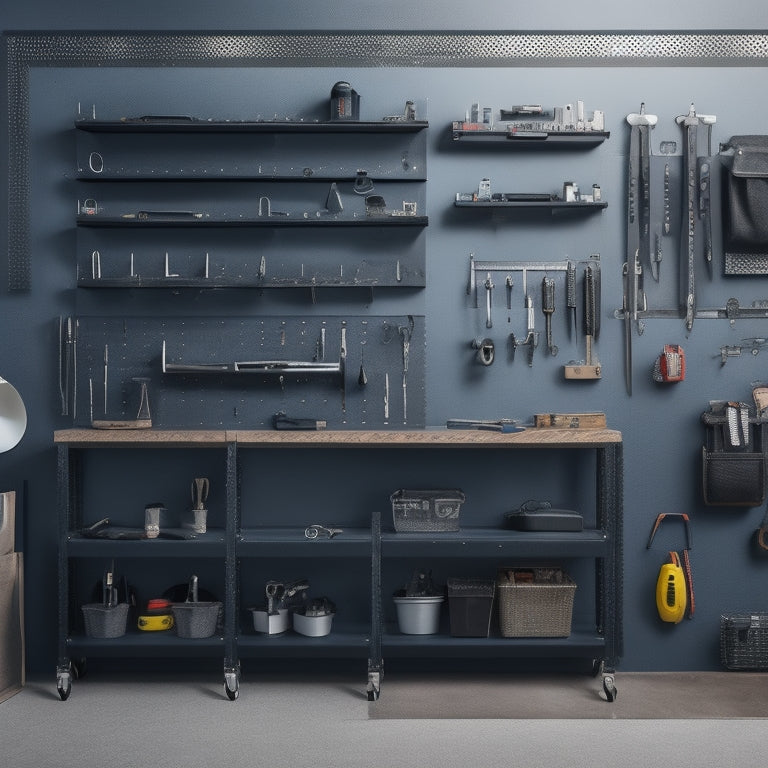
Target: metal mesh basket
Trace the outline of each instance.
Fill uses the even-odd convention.
[[[391,495],[394,527],[396,532],[426,532],[459,531],[460,508],[466,497],[461,490],[405,490],[401,489]]]
[[[86,636],[96,638],[113,638],[122,637],[126,631],[129,606],[128,603],[120,603],[114,606],[106,607],[100,603],[90,603],[81,606],[84,618]]]
[[[768,613],[744,613],[737,614],[722,615],[720,622],[720,645],[721,661],[724,667],[730,670],[768,670]]]
[[[222,603],[218,601],[200,602],[177,603],[172,606],[172,611],[177,634],[179,637],[190,638],[203,638],[210,637],[215,634],[222,607]]]
[[[511,569],[500,571],[497,581],[500,631],[503,637],[567,637],[571,634],[572,612],[576,585],[567,574],[558,569],[533,568],[535,569]],[[533,580],[529,582],[520,582],[515,580],[515,574],[521,571],[533,572]]]

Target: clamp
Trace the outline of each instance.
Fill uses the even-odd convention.
[[[330,528],[318,524],[314,524],[307,527],[304,532],[305,538],[310,539],[315,539],[321,537],[326,537],[330,539],[338,534],[343,532],[343,529],[339,528]]]

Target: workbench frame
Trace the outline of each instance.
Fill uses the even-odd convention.
[[[622,607],[623,573],[622,521],[623,517],[623,446],[620,432],[604,429],[529,429],[519,433],[433,429],[404,431],[118,430],[71,429],[55,432],[54,441],[58,449],[59,595],[57,682],[60,696],[66,700],[77,672],[77,654],[91,653],[114,657],[140,656],[223,655],[225,693],[234,700],[239,694],[241,652],[250,655],[368,656],[367,696],[373,702],[379,697],[385,655],[401,657],[458,657],[589,658],[602,677],[607,700],[615,698],[614,671],[623,650]],[[407,448],[427,451],[457,449],[505,451],[536,450],[596,451],[596,526],[577,534],[526,534],[502,529],[466,528],[454,533],[430,534],[395,533],[383,529],[381,507],[372,510],[370,532],[312,542],[311,556],[371,558],[370,626],[368,632],[332,635],[313,645],[303,637],[276,644],[239,631],[240,601],[239,565],[242,558],[274,557],[285,552],[296,558],[308,557],[307,542],[281,534],[251,535],[241,527],[241,452],[250,448],[316,448],[325,450]],[[530,556],[592,558],[596,562],[595,631],[559,639],[457,638],[440,635],[416,638],[386,631],[382,606],[382,562],[391,556],[421,557],[425,554],[449,558],[489,558]],[[226,528],[194,541],[117,541],[84,539],[76,533],[83,520],[81,451],[103,448],[221,449],[224,453],[226,486]],[[223,634],[209,639],[153,638],[129,632],[124,639],[101,641],[72,636],[71,565],[78,557],[208,557],[223,560],[225,589]]]

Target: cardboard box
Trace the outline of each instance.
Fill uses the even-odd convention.
[[[25,685],[25,657],[23,595],[23,553],[11,553],[0,556],[0,703],[16,693]]]
[[[0,556],[14,552],[15,548],[15,491],[0,493]]]

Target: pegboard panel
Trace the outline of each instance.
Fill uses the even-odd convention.
[[[60,342],[71,349],[62,356],[62,391],[68,393],[68,409],[76,426],[87,426],[94,420],[128,420],[137,419],[142,379],[146,379],[153,427],[169,428],[272,428],[274,415],[281,411],[293,418],[309,418],[327,422],[328,428],[425,427],[425,317],[399,314],[395,316],[298,317],[143,317],[139,318],[77,317],[61,325],[72,329],[70,341],[65,335]]]

